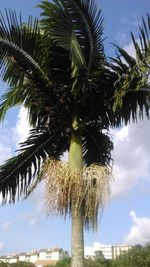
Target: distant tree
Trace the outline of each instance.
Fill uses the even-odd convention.
[[[112,267],[150,267],[150,244],[147,244],[147,245],[143,247],[144,246],[138,245],[134,247],[126,253],[123,253],[125,254],[118,256],[116,260],[112,261]]]
[[[98,258],[94,260],[92,259],[85,259],[85,266],[88,267],[111,267],[111,261],[107,260],[103,258],[104,259],[100,258]],[[66,258],[64,259],[59,261],[54,265],[48,265],[45,267],[71,267],[71,258]]]
[[[102,258],[97,258],[94,260],[90,259],[86,259],[85,262],[85,266],[88,267],[110,267],[111,265],[111,261],[106,259],[104,257]]]
[[[18,262],[10,264],[10,267],[35,267],[35,265],[34,264],[30,262],[18,261]],[[0,266],[1,267],[6,267],[4,266]]]
[[[9,267],[11,265],[9,263],[1,262],[0,263],[0,267]]]
[[[104,255],[103,255],[102,251],[95,251],[95,256],[96,254],[95,258],[96,260],[101,259],[103,260],[104,259]]]
[[[47,265],[47,267],[71,267],[71,258],[67,257],[69,258],[65,258],[61,260],[60,260],[54,265]]]

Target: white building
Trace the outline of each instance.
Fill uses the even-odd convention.
[[[68,257],[68,252],[61,250],[63,249],[56,248],[52,248],[50,249],[43,249],[39,251],[39,255],[38,260],[53,260],[57,261],[66,257]]]
[[[7,262],[7,256],[0,256],[0,262]]]
[[[30,253],[29,261],[32,263],[34,263],[38,260],[39,256],[38,252],[36,251]]]
[[[18,261],[26,261],[26,252],[23,252],[19,254],[18,257]]]
[[[113,258],[113,259],[117,259],[115,258],[120,255],[129,251],[132,247],[133,246],[127,246],[129,245],[121,244],[123,245],[118,245],[112,246]]]
[[[103,245],[98,243],[94,243],[93,245],[95,254],[95,256],[99,254],[97,253],[100,252],[105,259],[112,259],[113,255],[112,250],[112,246],[110,245]]]
[[[50,259],[56,260],[56,261],[60,259],[60,252],[61,250],[57,248],[53,248],[49,249],[43,249],[39,251],[39,258],[37,259],[42,260],[52,260]]]
[[[112,246],[110,245],[103,245],[99,243],[95,243],[94,242],[93,247],[85,247],[85,258],[90,258],[95,259],[95,257],[99,254],[100,254],[106,259],[112,259]]]
[[[0,262],[4,262],[12,264],[10,263],[16,263],[18,260],[18,255],[16,255],[12,254],[14,255],[0,256]]]
[[[94,242],[93,247],[85,247],[85,258],[90,258],[94,259],[95,258],[99,255],[101,255],[106,259],[114,259],[118,256],[128,251],[132,248],[132,246],[124,245],[103,245],[99,243],[95,243]]]
[[[94,248],[89,246],[85,246],[84,251],[84,256],[86,259],[91,258],[89,259],[94,259],[95,257],[95,253]]]
[[[39,255],[38,259],[34,264],[38,267],[47,266],[45,265],[51,264],[55,264],[57,261],[69,256],[68,252],[61,250],[63,249],[56,248],[52,248],[50,249],[43,249],[39,251]]]
[[[0,258],[0,262],[3,262],[14,263],[18,261],[29,262],[34,263],[37,267],[41,267],[52,264],[55,264],[57,261],[69,256],[68,252],[67,252],[62,249],[57,248],[55,247],[56,248],[47,249],[43,249],[38,252],[39,251],[24,252],[17,255],[1,256]]]
[[[16,255],[12,255],[11,257],[11,255],[7,257],[7,262],[11,264],[12,263],[16,263],[18,260],[18,256]]]

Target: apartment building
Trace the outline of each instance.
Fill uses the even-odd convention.
[[[55,264],[57,261],[69,256],[68,252],[63,250],[63,249],[58,248],[54,247],[56,248],[46,249],[42,249],[39,251],[23,252],[17,255],[13,255],[3,256],[0,257],[0,262],[4,262],[13,263],[18,261],[29,262],[34,263],[37,267],[41,267],[52,264]]]
[[[123,245],[118,245],[112,246],[112,258],[115,259],[116,259],[116,257],[123,254],[124,253],[128,252],[132,247],[133,246],[130,246],[122,244]]]
[[[19,254],[18,257],[18,261],[26,261],[26,252],[23,252]]]
[[[106,259],[112,259],[113,255],[112,257],[113,253],[112,250],[112,246],[110,245],[104,245],[96,243],[93,244],[95,255],[96,256],[101,255],[99,254],[100,252],[102,256]]]
[[[85,247],[85,258],[89,259],[88,258],[94,259],[99,256],[101,256],[105,258],[106,259],[112,259],[112,246],[110,245],[103,245],[99,243],[95,243],[94,242],[93,247]]]
[[[16,263],[18,260],[18,255],[9,255],[7,256],[0,256],[0,262],[11,263]]]
[[[7,259],[7,263],[8,261],[11,265],[11,263],[16,263],[18,259],[17,255],[11,255],[13,256],[8,256]]]
[[[55,264],[57,261],[69,256],[68,252],[67,251],[63,251],[63,249],[56,248],[53,248],[49,249],[42,249],[39,251],[39,255],[38,259],[34,264],[38,267],[47,266],[45,265],[51,264]]]
[[[29,256],[29,262],[34,263],[38,260],[39,255],[38,251],[34,251],[30,253],[29,252],[28,258]]]
[[[128,250],[132,248],[132,246],[124,245],[125,244],[119,245],[103,245],[99,243],[95,243],[94,242],[93,247],[85,247],[85,258],[90,258],[94,259],[95,257],[100,256],[104,257],[106,259],[114,259],[118,256],[124,253],[130,251]]]

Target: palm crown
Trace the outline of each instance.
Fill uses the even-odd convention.
[[[116,47],[118,55],[109,62],[105,55],[103,45],[103,18],[94,1],[90,0],[56,0],[51,3],[45,0],[40,4],[42,17],[40,21],[29,17],[27,23],[23,23],[22,19],[17,17],[16,12],[6,11],[5,18],[1,13],[0,22],[0,60],[1,78],[10,86],[1,98],[0,111],[0,119],[3,120],[8,109],[17,105],[23,104],[29,111],[29,119],[32,129],[26,141],[21,144],[17,155],[6,161],[0,168],[0,189],[4,203],[8,200],[13,203],[17,196],[27,193],[34,180],[40,179],[39,175],[42,168],[43,161],[47,158],[59,159],[62,154],[69,149],[71,134],[74,129],[81,135],[84,165],[88,166],[94,163],[109,165],[111,158],[112,143],[107,133],[110,127],[119,127],[123,122],[128,123],[131,119],[135,122],[140,114],[141,118],[146,110],[146,116],[149,116],[149,103],[148,78],[150,66],[150,44],[149,40],[150,16],[147,17],[148,25],[143,19],[143,25],[140,29],[140,44],[132,37],[136,55],[136,59],[127,54],[123,49]]]

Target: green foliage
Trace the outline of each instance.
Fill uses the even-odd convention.
[[[102,259],[94,259],[96,260],[89,259],[85,259],[85,266],[88,267],[108,267],[112,266],[110,264],[112,263],[108,260]],[[46,267],[71,267],[71,260],[70,258],[66,258],[62,260],[61,260],[56,263],[56,265],[49,265]]]
[[[10,263],[12,264],[5,262],[7,263],[3,262],[0,262],[0,267],[35,267],[35,265],[33,263],[29,262],[17,261],[19,262],[14,263]]]
[[[9,263],[1,262],[0,263],[0,267],[10,267],[10,264]]]
[[[138,245],[132,248],[132,249],[116,258],[115,260],[109,260],[105,259],[102,257],[96,257],[95,260],[89,259],[85,259],[85,266],[88,267],[149,267],[150,265],[150,244],[146,244],[148,245],[144,246],[145,247]],[[66,259],[60,261],[55,265],[51,267],[70,267],[70,258],[66,258]]]
[[[61,260],[60,260],[54,265],[47,265],[47,267],[70,267],[71,265],[71,259],[69,258],[65,258]]]
[[[29,262],[23,262],[19,261],[15,263],[13,263],[12,262],[11,267],[35,267],[35,265],[33,263]]]
[[[101,258],[97,259],[94,260],[90,259],[85,260],[85,266],[88,267],[107,267],[112,266],[110,264],[112,263],[110,261],[103,258],[104,259],[99,259]]]
[[[143,247],[139,245],[134,247],[126,253],[116,258],[116,260],[112,261],[112,267],[149,267],[150,265],[150,246],[148,243],[147,245]]]

